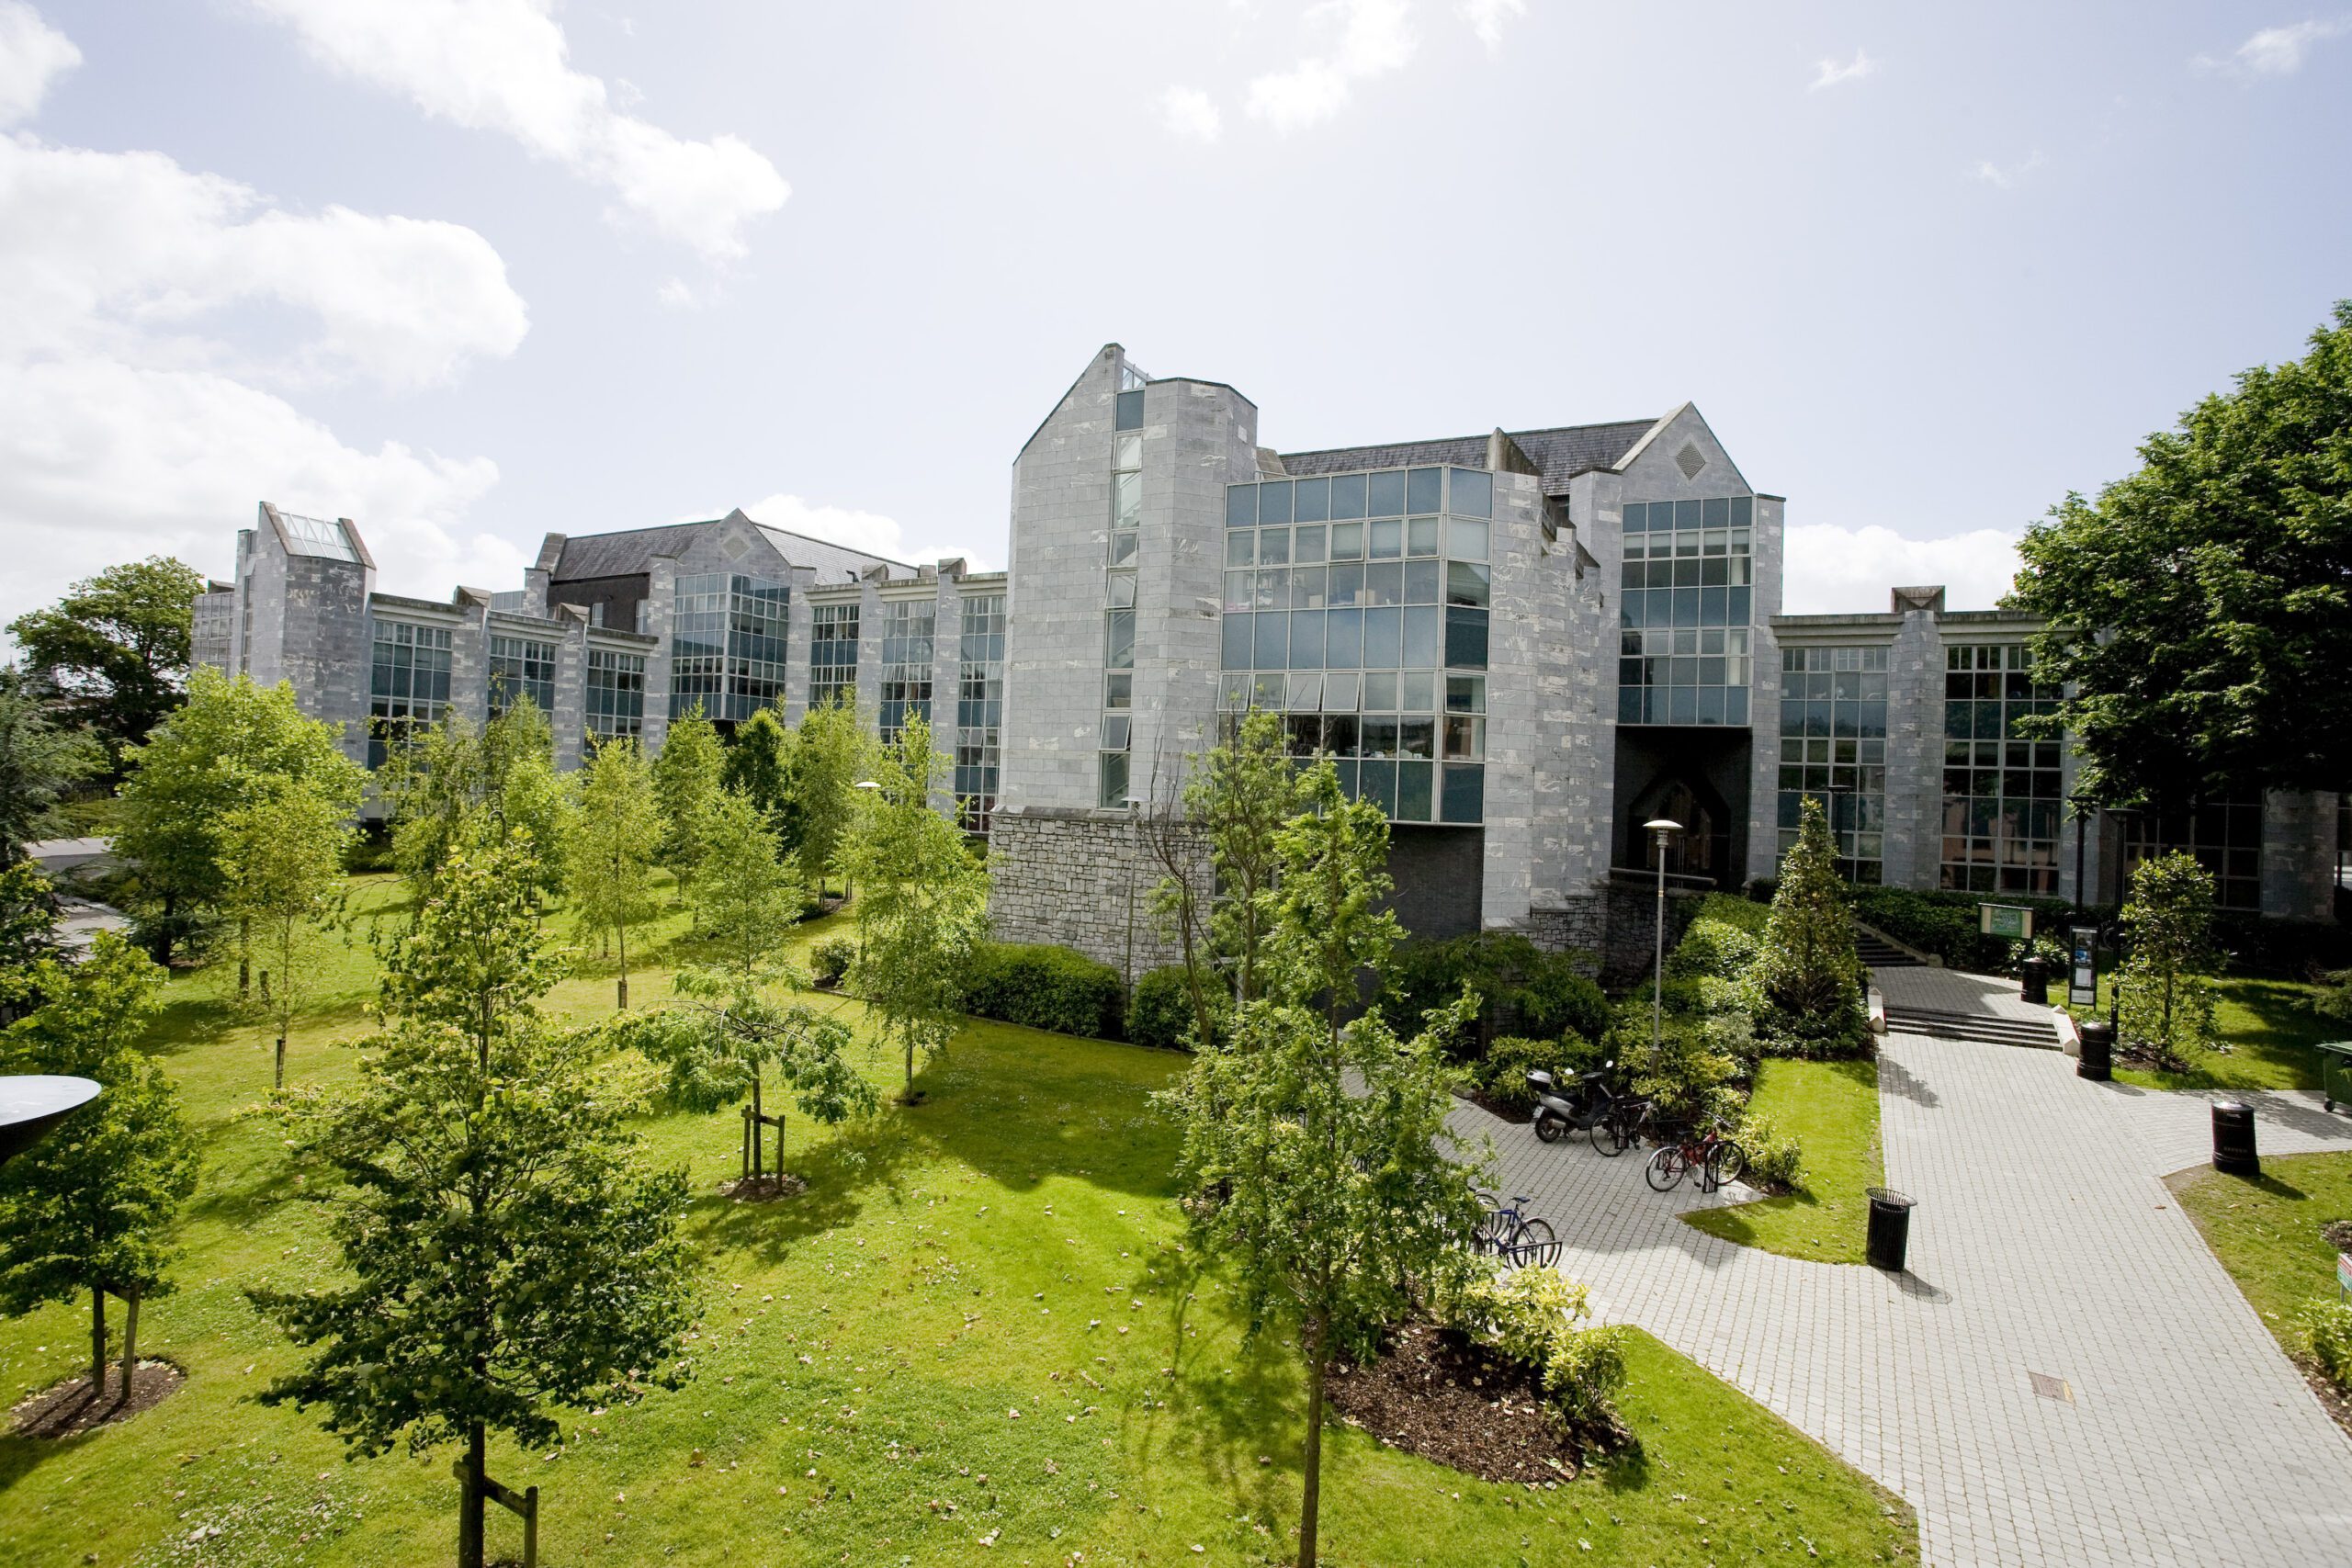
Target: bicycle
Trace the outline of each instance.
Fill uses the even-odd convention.
[[[1477,1195],[1486,1211],[1473,1234],[1473,1249],[1500,1258],[1514,1268],[1556,1263],[1563,1250],[1547,1221],[1528,1216],[1523,1206],[1531,1201],[1526,1195],[1514,1195],[1509,1206],[1501,1206],[1493,1196],[1483,1191]]]
[[[1655,1117],[1655,1104],[1652,1100],[1620,1097],[1611,1102],[1602,1119],[1594,1124],[1589,1134],[1594,1148],[1605,1156],[1611,1157],[1621,1155],[1641,1140],[1650,1128]]]
[[[1745,1170],[1746,1152],[1722,1131],[1721,1122],[1711,1122],[1704,1130],[1691,1130],[1668,1141],[1651,1158],[1645,1170],[1645,1179],[1654,1190],[1664,1192],[1679,1185],[1684,1176],[1692,1169],[1700,1171],[1700,1191],[1718,1190],[1724,1183],[1736,1180]]]

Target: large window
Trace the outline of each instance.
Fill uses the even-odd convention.
[[[2217,903],[2226,908],[2258,912],[2260,906],[2260,854],[2264,809],[2258,801],[2216,803],[2159,817],[2133,814],[2125,818],[2122,888],[2128,893],[2130,875],[2143,860],[2175,851],[2189,852],[2215,880]]]
[[[936,613],[935,600],[890,602],[882,605],[883,631],[878,732],[885,742],[897,742],[909,720],[919,717],[931,724]]]
[[[996,797],[999,778],[1005,629],[1005,597],[1001,594],[970,596],[962,601],[954,783],[958,823],[970,832],[986,833]]]
[[[373,621],[368,766],[381,767],[391,747],[406,744],[413,730],[438,721],[449,697],[451,635],[448,628],[379,619]]]
[[[1227,486],[1221,708],[1227,716],[1264,707],[1283,713],[1295,755],[1331,754],[1346,786],[1400,821],[1477,823],[1483,819],[1483,763],[1491,587],[1493,477],[1487,471],[1431,467]]]
[[[861,607],[855,604],[817,605],[813,607],[808,705],[812,710],[837,702],[846,705],[855,703]]]
[[[1136,566],[1142,518],[1142,435],[1136,432],[1141,424],[1143,391],[1139,377],[1130,388],[1126,380],[1133,373],[1123,369],[1118,431],[1114,436],[1104,609],[1104,696],[1098,734],[1098,807],[1111,808],[1127,805],[1132,797],[1132,672],[1135,665],[1137,592]]]
[[[553,715],[556,647],[553,643],[515,637],[493,636],[489,638],[488,713],[493,719],[527,695],[543,715]]]
[[[1804,796],[1822,799],[1838,846],[1840,874],[1851,882],[1875,884],[1882,880],[1887,716],[1888,648],[1783,648],[1778,806],[1779,846],[1783,854],[1795,841]]]
[[[672,711],[682,714],[699,699],[707,716],[718,722],[739,723],[780,699],[785,685],[789,590],[784,583],[739,574],[711,573],[680,577],[673,587]]]
[[[624,737],[635,739],[641,735],[646,659],[641,655],[591,648],[587,652],[585,669],[585,731],[591,742]]]
[[[1621,638],[1619,721],[1625,724],[1742,725],[1748,723],[1753,497],[1738,496],[1698,501],[1632,502],[1625,505],[1620,601]]]
[[[1948,889],[2054,896],[2058,893],[2058,842],[2062,816],[2060,744],[2055,737],[2034,739],[2019,733],[2022,720],[2055,712],[2061,695],[2057,687],[2036,680],[2025,644],[1947,645],[1941,885]]]

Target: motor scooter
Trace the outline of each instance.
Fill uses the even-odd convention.
[[[1576,1131],[1588,1131],[1606,1114],[1614,1099],[1605,1089],[1605,1075],[1614,1067],[1613,1058],[1594,1074],[1569,1074],[1569,1090],[1585,1085],[1589,1091],[1573,1100],[1564,1092],[1555,1075],[1543,1069],[1530,1070],[1524,1077],[1534,1098],[1533,1126],[1540,1140],[1549,1145]]]

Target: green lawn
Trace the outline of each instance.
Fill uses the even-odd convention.
[[[2322,1224],[2352,1218],[2352,1154],[2333,1153],[2264,1158],[2262,1177],[2251,1180],[2200,1168],[2169,1178],[2167,1183],[2267,1327],[2286,1345],[2295,1314],[2314,1296],[2335,1297],[2335,1250],[2320,1236]]]
[[[2197,1053],[2187,1074],[2156,1073],[2119,1066],[2114,1077],[2120,1081],[2167,1090],[2213,1089],[2264,1089],[2321,1088],[2320,1055],[2309,1048],[2315,1042],[2352,1038],[2352,1022],[2322,1017],[2311,1006],[2322,988],[2307,983],[2245,976],[2215,978],[2218,1028],[2230,1048],[2226,1053]],[[2102,976],[2098,1016],[2105,1017],[2109,999],[2109,980]]]
[[[541,1457],[493,1443],[492,1475],[542,1490],[542,1559],[551,1563],[1039,1563],[1261,1562],[1281,1560],[1297,1499],[1300,1389],[1289,1359],[1244,1344],[1218,1282],[1186,1251],[1168,1179],[1176,1139],[1145,1098],[1182,1066],[1170,1055],[976,1021],[925,1078],[925,1102],[822,1134],[794,1122],[787,1164],[812,1185],[796,1201],[739,1207],[712,1191],[736,1169],[737,1122],[730,1115],[653,1117],[643,1128],[655,1159],[686,1166],[697,1194],[685,1223],[707,1263],[695,1382],[635,1407],[572,1413],[560,1450]],[[122,1427],[62,1444],[0,1438],[0,1561],[29,1567],[99,1562],[403,1565],[448,1560],[456,1524],[448,1450],[352,1462],[310,1416],[259,1406],[251,1396],[293,1359],[240,1292],[328,1277],[322,1210],[297,1185],[274,1126],[244,1113],[267,1089],[270,1056],[260,1032],[227,1014],[220,968],[175,977],[155,1045],[182,1088],[205,1150],[204,1179],[186,1224],[177,1293],[149,1304],[141,1343],[191,1374],[174,1399]],[[1830,1562],[1916,1560],[1909,1510],[1742,1395],[1653,1340],[1635,1338],[1626,1407],[1641,1450],[1553,1492],[1483,1484],[1341,1429],[1328,1447],[1326,1561],[1354,1565],[1789,1561],[1811,1547]],[[0,1326],[0,1381],[27,1393],[77,1371],[86,1346],[86,1307],[53,1307]],[[323,966],[343,992],[288,1053],[295,1082],[347,1078],[371,970],[364,941]],[[594,964],[554,999],[582,1015],[611,1006],[610,968]],[[676,961],[684,918],[672,917],[643,943],[660,962]],[[493,1551],[519,1552],[519,1527],[493,1510]],[[368,879],[360,904],[396,910],[397,884]],[[645,1001],[667,995],[667,977],[642,972],[631,990]],[[876,1056],[868,1069],[888,1086],[894,1063]],[[831,999],[860,1029],[861,1005]]]
[[[1688,1213],[1685,1222],[1713,1235],[1792,1258],[1838,1263],[1864,1262],[1869,1202],[1863,1189],[1883,1183],[1875,1061],[1827,1062],[1767,1059],[1759,1066],[1750,1110],[1767,1115],[1799,1144],[1803,1156],[1800,1190],[1790,1195]]]

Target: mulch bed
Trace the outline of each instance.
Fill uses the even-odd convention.
[[[181,1369],[170,1362],[141,1358],[134,1371],[130,1399],[119,1399],[119,1362],[110,1366],[99,1395],[92,1397],[87,1374],[78,1375],[23,1399],[10,1412],[8,1427],[19,1436],[41,1438],[64,1438],[135,1416],[173,1394],[187,1380]]]
[[[719,1193],[739,1202],[768,1201],[797,1196],[806,1190],[808,1185],[802,1179],[789,1175],[764,1174],[720,1183],[718,1188]]]
[[[1399,1449],[1490,1482],[1537,1483],[1573,1479],[1588,1446],[1611,1447],[1619,1433],[1572,1433],[1547,1400],[1535,1372],[1452,1331],[1417,1320],[1390,1330],[1379,1359],[1363,1368],[1334,1363],[1327,1388],[1330,1405],[1342,1418]]]
[[[1460,1097],[1467,1100],[1498,1119],[1515,1124],[1529,1124],[1532,1119],[1532,1106],[1528,1104],[1506,1103],[1491,1096],[1483,1089],[1473,1087],[1458,1091]]]

